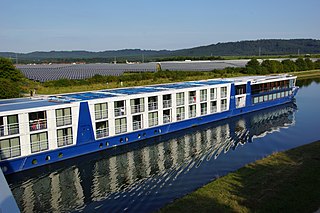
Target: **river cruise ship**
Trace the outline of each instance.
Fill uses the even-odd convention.
[[[262,109],[286,103],[292,101],[298,90],[295,85],[296,77],[289,75],[274,75],[270,76],[254,76],[223,79],[215,79],[125,88],[103,90],[50,96],[42,96],[26,98],[0,100],[0,166],[4,174],[9,174],[68,159],[121,145],[140,141],[172,132]]]

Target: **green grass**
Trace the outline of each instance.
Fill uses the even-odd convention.
[[[320,141],[306,145],[284,152],[272,154],[273,155],[245,166],[237,171],[229,174],[214,181],[186,196],[177,200],[160,210],[160,212],[269,212],[314,212],[320,208]]]

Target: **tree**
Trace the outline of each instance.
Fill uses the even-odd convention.
[[[23,78],[23,76],[21,72],[15,68],[11,60],[4,58],[0,58],[0,78],[9,79],[13,81],[18,82],[22,80]]]
[[[315,66],[314,65],[313,61],[309,58],[306,58],[305,61],[306,65],[308,70],[313,70]]]
[[[246,73],[249,74],[255,74],[260,73],[261,68],[260,65],[259,61],[256,59],[251,59],[246,65]]]
[[[10,98],[14,98],[19,97],[20,92],[20,88],[18,84],[18,83],[8,79],[0,78],[0,99]]]
[[[293,72],[297,70],[297,67],[295,63],[293,63],[295,62],[289,59],[285,59],[287,60],[284,60],[280,63],[282,63],[284,72]]]
[[[308,70],[307,69],[307,65],[305,61],[306,60],[301,59],[303,58],[299,58],[295,61],[296,67],[297,65],[297,70],[300,71]]]

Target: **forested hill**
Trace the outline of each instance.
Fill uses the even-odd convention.
[[[260,54],[261,56],[268,55],[283,55],[312,54],[320,54],[320,40],[310,39],[291,39],[287,40],[281,39],[264,39],[266,40],[245,41],[221,43],[214,44],[192,48],[171,51],[167,50],[148,50],[134,49],[116,50],[96,52],[82,51],[66,51],[34,52],[22,54],[23,53],[4,52],[0,52],[0,57],[15,58],[17,55],[19,59],[39,60],[48,59],[88,59],[92,58],[101,59],[103,58],[112,60],[116,57],[131,60],[141,60],[146,59],[146,61],[153,59],[177,56],[252,56],[256,56]]]

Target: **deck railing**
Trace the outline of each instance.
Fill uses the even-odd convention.
[[[142,122],[140,121],[134,121],[133,124],[133,130],[137,130],[142,128]]]
[[[158,103],[156,102],[152,102],[148,103],[148,110],[150,111],[159,109],[158,108]]]
[[[181,114],[177,114],[177,121],[184,120],[185,118],[185,113],[179,113]]]
[[[105,110],[101,110],[95,111],[95,119],[98,120],[108,118],[108,112],[106,108]]]
[[[30,131],[33,131],[45,129],[47,128],[47,120],[45,119],[39,119],[37,120],[30,120],[29,123]]]
[[[65,135],[67,136],[62,136],[57,138],[58,147],[60,147],[68,145],[73,144],[73,136],[71,135]]]
[[[46,140],[31,142],[31,151],[32,153],[39,152],[45,150],[47,150],[49,148],[48,145],[48,139],[44,139]]]
[[[217,112],[217,106],[211,106],[210,111],[210,113],[214,113]]]
[[[70,115],[66,116],[64,116],[56,117],[56,123],[58,127],[60,126],[71,125],[72,123],[72,116]]]
[[[125,124],[121,125],[116,125],[115,128],[115,133],[118,134],[127,132],[127,125]]]
[[[144,111],[144,105],[142,104],[138,105],[131,105],[131,112],[132,114],[142,112]]]
[[[184,105],[184,98],[177,98],[176,100],[176,104],[177,106]]]
[[[196,111],[190,111],[189,114],[189,118],[196,117]]]
[[[163,123],[167,123],[171,122],[171,116],[167,115],[164,115],[163,118]]]
[[[125,107],[118,107],[114,109],[115,117],[122,116],[126,114]]]
[[[158,125],[158,118],[152,118],[148,120],[149,124],[149,127]]]
[[[196,103],[196,96],[190,96],[189,99],[189,104],[194,103]]]
[[[96,131],[96,137],[99,138],[103,138],[109,136],[109,127],[104,128],[98,129]]]
[[[5,125],[1,125],[0,128],[0,136],[5,136],[10,135],[19,134],[19,125],[18,123],[14,123],[14,124]]]
[[[0,148],[0,160],[5,159],[6,159],[19,156],[21,155],[21,146],[19,145],[15,146],[13,146],[4,148]]]

